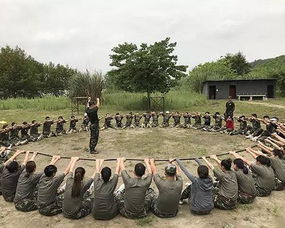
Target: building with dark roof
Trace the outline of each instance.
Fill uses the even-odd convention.
[[[256,79],[242,80],[236,79],[238,80],[211,80],[203,82],[202,92],[206,95],[208,99],[225,99],[230,96],[234,99],[261,99],[274,98],[276,93],[276,79]]]

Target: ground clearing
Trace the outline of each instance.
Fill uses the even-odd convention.
[[[26,213],[21,213],[16,211],[12,204],[6,203],[2,198],[0,201],[0,227],[54,227],[58,228],[75,227],[124,227],[202,227],[282,227],[285,221],[284,210],[285,212],[285,203],[284,205],[285,191],[281,192],[274,192],[270,197],[262,198],[258,198],[252,205],[240,205],[237,210],[229,211],[214,210],[210,215],[201,217],[191,215],[187,205],[180,206],[180,211],[176,218],[168,219],[160,219],[150,214],[148,218],[137,220],[129,220],[118,216],[114,219],[110,221],[96,221],[90,216],[78,221],[69,220],[60,215],[52,217],[43,217],[36,212]],[[199,156],[207,154],[216,154],[231,150],[241,149],[253,144],[240,136],[231,136],[186,129],[178,129],[171,128],[167,129],[139,129],[117,130],[106,130],[101,132],[100,141],[97,148],[102,153],[96,157],[103,158],[114,158],[122,156],[133,158],[142,158],[146,156],[158,158],[179,157],[188,157]],[[85,132],[76,134],[43,140],[43,141],[27,145],[21,148],[29,150],[35,150],[51,154],[55,154],[71,156],[94,157],[86,152],[88,141],[88,133]],[[83,165],[87,170],[87,176],[90,175],[94,168],[94,162],[79,162],[79,165]],[[42,170],[49,160],[44,157],[37,158],[38,170]],[[195,172],[197,165],[191,161],[186,164],[192,172]],[[63,170],[68,161],[64,159],[58,163],[59,170]],[[130,172],[135,163],[127,162],[127,168]],[[159,169],[161,174],[163,174],[163,163],[159,163]],[[110,163],[105,164],[114,167],[114,163]],[[183,175],[184,182],[187,181]]]

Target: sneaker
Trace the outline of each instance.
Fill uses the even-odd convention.
[[[249,139],[253,136],[249,135],[247,136],[244,137],[248,139]]]
[[[185,203],[184,200],[180,200],[179,203],[179,205],[183,205]]]
[[[90,151],[90,154],[98,154],[99,152],[95,150],[94,151]]]

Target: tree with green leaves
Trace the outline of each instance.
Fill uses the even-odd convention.
[[[237,76],[230,67],[226,65],[222,62],[220,61],[216,61],[218,62],[209,62],[202,64],[199,65],[195,67],[189,72],[189,76],[185,78],[182,79],[180,83],[179,83],[181,88],[188,89],[198,93],[201,93],[202,87],[203,82],[209,80],[216,80],[233,79],[237,77]]]
[[[245,55],[244,55],[240,52],[239,52],[235,54],[228,54],[224,57],[219,60],[220,61],[221,61],[226,65],[227,65],[238,75],[244,75],[250,72],[251,69],[251,65],[250,64],[246,59]]]
[[[130,43],[126,43],[120,44],[112,49],[112,54],[110,54],[112,70],[108,72],[108,80],[114,83],[117,88],[127,91],[134,92],[146,92],[149,98],[151,93],[158,92],[165,93],[169,91],[171,87],[175,86],[177,84],[178,80],[185,76],[187,66],[177,64],[178,60],[178,56],[173,54],[177,43],[171,43],[169,37],[163,40],[150,45],[143,43],[138,47],[136,44]]]

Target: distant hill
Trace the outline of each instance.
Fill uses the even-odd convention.
[[[262,59],[260,59],[256,60],[250,63],[250,65],[254,68],[264,67],[268,68],[273,67],[280,67],[280,65],[285,65],[285,55],[282,55],[274,58]]]

